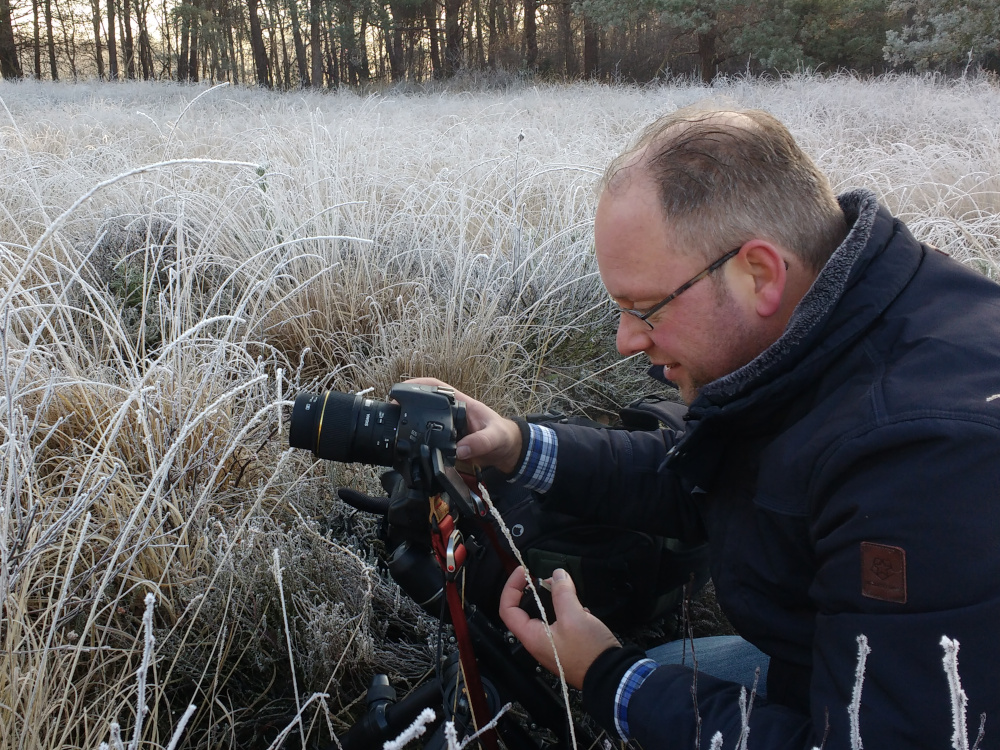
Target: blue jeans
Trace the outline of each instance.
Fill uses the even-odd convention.
[[[753,687],[756,669],[760,667],[760,675],[757,685],[757,696],[766,697],[766,681],[769,657],[754,646],[738,636],[712,636],[694,639],[694,654],[697,659],[699,673],[744,685],[749,693]],[[660,664],[682,664],[693,667],[691,642],[683,639],[664,644],[647,651],[647,656]]]

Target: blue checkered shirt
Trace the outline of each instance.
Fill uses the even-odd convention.
[[[515,482],[535,491],[545,492],[550,489],[554,480],[556,463],[557,439],[555,431],[548,427],[534,424],[528,424],[530,435],[526,454],[519,471],[510,481]]]
[[[616,727],[622,739],[627,742],[630,738],[630,733],[628,723],[628,705],[633,694],[659,665],[651,659],[642,659],[631,666],[620,683],[615,698],[614,714]]]

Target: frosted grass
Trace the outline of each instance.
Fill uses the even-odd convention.
[[[639,128],[663,112],[704,99],[768,109],[784,121],[840,189],[870,187],[923,238],[991,276],[996,273],[1000,234],[1000,92],[984,80],[792,78],[770,83],[742,81],[643,89],[581,85],[456,94],[290,94],[163,84],[87,85],[0,82],[0,593],[0,748],[98,747],[113,724],[133,737],[138,704],[149,706],[139,744],[237,743],[261,721],[315,738],[327,725],[342,731],[352,701],[375,670],[414,680],[428,665],[430,624],[379,574],[365,525],[332,500],[330,480],[371,486],[373,473],[354,467],[327,468],[285,448],[288,400],[303,388],[366,389],[381,397],[404,376],[437,375],[507,411],[586,403],[606,409],[636,394],[638,365],[612,366],[613,332],[592,258],[594,187],[605,165]],[[145,595],[157,595],[153,641],[142,640]],[[144,662],[153,664],[142,703],[134,675]],[[179,740],[173,730],[188,705],[198,706]],[[291,696],[273,691],[275,681],[297,688]]]

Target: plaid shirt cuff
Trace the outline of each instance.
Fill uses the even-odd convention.
[[[518,483],[529,489],[544,493],[550,489],[554,481],[556,464],[557,440],[555,431],[545,426],[534,424],[529,424],[529,438],[526,453],[520,469],[510,480]]]
[[[615,698],[614,718],[616,728],[623,740],[627,742],[630,738],[628,722],[628,705],[631,697],[658,665],[651,659],[644,659],[637,662],[626,672],[619,685]]]

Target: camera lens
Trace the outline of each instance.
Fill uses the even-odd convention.
[[[392,466],[396,431],[400,417],[399,405],[335,391],[328,391],[322,394],[305,393],[298,396],[294,403],[289,432],[289,446],[311,450],[318,458],[344,462],[355,462],[381,466]]]

